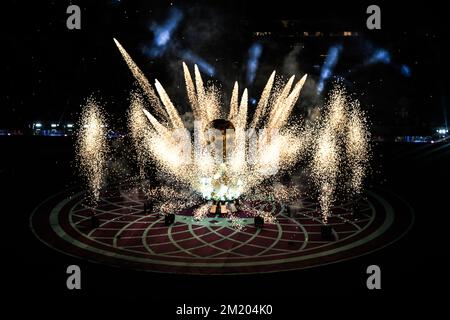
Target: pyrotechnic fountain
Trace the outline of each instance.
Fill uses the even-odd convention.
[[[79,124],[80,128],[78,132],[77,147],[76,153],[81,173],[85,179],[91,192],[90,197],[94,204],[98,199],[100,195],[100,189],[102,185],[105,171],[106,157],[108,151],[108,147],[106,133],[106,123],[101,108],[93,98],[89,98],[84,108],[81,116],[81,120]]]
[[[171,187],[146,190],[151,197],[157,194],[162,199],[160,209],[164,212],[176,211],[185,206],[195,204],[198,199],[220,201],[231,201],[241,198],[252,198],[259,194],[267,194],[267,180],[281,174],[287,173],[302,159],[307,161],[313,182],[319,193],[318,198],[325,223],[339,185],[345,181],[350,180],[348,191],[359,192],[367,170],[369,151],[369,137],[365,118],[357,102],[351,101],[341,88],[336,88],[323,108],[319,118],[307,122],[303,119],[290,119],[291,113],[300,95],[307,75],[296,81],[293,75],[286,83],[276,76],[275,71],[271,74],[263,90],[252,119],[248,120],[248,92],[246,88],[240,96],[238,82],[234,84],[229,106],[223,106],[218,88],[203,81],[200,71],[195,64],[193,76],[187,65],[183,63],[183,67],[187,96],[195,119],[193,137],[186,128],[181,117],[161,83],[155,79],[153,86],[118,41],[113,39],[141,89],[132,93],[128,119],[128,125],[137,157],[141,178],[145,179],[145,168],[151,163],[170,178]],[[104,120],[99,109],[93,101],[89,101],[82,116],[78,147],[78,158],[89,183],[93,196],[98,198],[107,150],[107,143],[104,130]],[[296,191],[285,188],[272,188],[269,193],[274,200],[287,199],[297,196]],[[193,217],[200,219],[208,214],[210,205],[198,204]],[[180,186],[193,192],[184,195],[184,201],[175,201],[176,197],[183,199],[183,195],[174,195],[175,189]],[[267,212],[259,211],[255,215],[263,217],[265,221],[272,221]],[[231,220],[236,220],[236,216],[231,215]]]

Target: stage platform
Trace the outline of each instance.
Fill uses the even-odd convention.
[[[368,191],[366,199],[360,201],[358,214],[352,214],[352,204],[348,203],[334,207],[328,224],[333,227],[333,240],[322,239],[320,214],[316,210],[317,204],[309,199],[300,199],[301,206],[289,214],[285,205],[277,203],[260,202],[251,204],[257,208],[272,212],[276,219],[274,224],[266,223],[262,229],[255,228],[253,217],[247,214],[240,214],[243,227],[239,230],[233,225],[233,221],[225,217],[209,216],[197,222],[188,209],[175,216],[175,222],[169,226],[164,226],[164,216],[157,212],[144,213],[143,208],[143,196],[124,185],[111,187],[104,192],[97,206],[93,209],[84,205],[85,191],[68,190],[45,200],[32,214],[30,220],[32,231],[46,245],[65,254],[90,261],[129,269],[184,274],[243,274],[273,272],[309,268],[351,259],[380,249],[403,236],[413,224],[414,216],[409,207],[397,197],[382,190]],[[98,219],[98,228],[92,228],[91,216],[94,211]]]

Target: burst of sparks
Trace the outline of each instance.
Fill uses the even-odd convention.
[[[243,219],[236,216],[237,215],[230,214],[228,218],[230,219],[231,223],[230,223],[232,228],[239,231],[243,230],[245,228],[245,224]]]
[[[348,160],[352,169],[350,175],[350,189],[353,194],[361,194],[363,181],[367,173],[368,162],[370,157],[370,135],[367,129],[367,124],[366,119],[361,111],[357,102],[354,102],[353,107],[348,118],[349,118],[347,132],[348,140],[346,145],[346,149]]]
[[[317,124],[316,130],[318,134],[313,145],[313,158],[311,164],[312,177],[318,189],[318,198],[324,223],[327,223],[332,205],[335,201],[336,192],[340,185],[344,185],[349,179],[349,192],[355,194],[360,193],[363,180],[366,174],[370,153],[369,135],[364,115],[360,109],[357,101],[352,101],[341,87],[337,86],[331,93],[329,101],[326,105],[322,116]]]
[[[230,200],[243,195],[247,198],[266,197],[280,201],[289,201],[298,196],[298,189],[280,186],[268,188],[265,182],[280,173],[288,173],[300,159],[310,162],[311,175],[318,192],[318,198],[325,224],[339,187],[344,184],[342,179],[349,180],[349,188],[352,193],[360,193],[367,170],[370,153],[369,135],[365,116],[356,101],[351,101],[341,87],[337,87],[332,93],[317,119],[310,121],[291,121],[290,116],[306,80],[306,75],[296,81],[294,75],[285,83],[272,72],[262,92],[252,119],[248,119],[248,91],[235,83],[228,106],[223,106],[220,90],[212,84],[203,80],[198,67],[194,66],[193,77],[186,63],[182,64],[187,95],[195,122],[192,138],[174,104],[160,82],[156,80],[151,84],[118,41],[114,39],[116,45],[144,94],[132,92],[128,120],[128,126],[142,180],[146,180],[145,173],[148,165],[153,164],[165,175],[179,187],[186,188],[205,198],[215,196],[217,200]],[[82,127],[78,139],[78,157],[84,174],[87,178],[93,194],[98,199],[107,153],[106,126],[101,110],[92,99],[85,107],[82,117]],[[147,188],[146,192],[149,198],[157,198],[162,212],[171,213],[199,201],[195,196],[168,188]],[[211,136],[206,130],[213,120],[225,117],[228,108],[227,120],[234,125],[234,134],[225,138],[231,142],[226,149],[226,157],[218,157]],[[207,211],[203,205],[194,210],[196,220],[206,216]],[[232,224],[240,228],[241,219],[231,215]],[[268,221],[272,221],[267,213],[259,213]]]
[[[194,215],[193,213],[194,218],[196,221],[200,221],[204,219],[207,215],[209,211],[210,207],[210,205],[208,204],[204,204],[194,210]]]
[[[255,216],[257,216],[262,217],[265,223],[270,224],[275,224],[277,221],[276,217],[269,212],[261,210],[256,210]]]
[[[160,82],[155,79],[155,87],[167,117],[157,118],[145,108],[139,95],[133,94],[132,103],[129,114],[129,122],[135,146],[142,155],[138,160],[142,165],[149,157],[160,169],[174,177],[182,184],[187,185],[204,194],[204,179],[212,178],[224,164],[218,158],[208,143],[209,139],[205,129],[210,122],[223,114],[220,102],[220,93],[217,88],[210,84],[206,85],[202,78],[198,67],[194,65],[194,78],[188,68],[183,62],[184,75],[188,99],[192,107],[195,120],[199,125],[194,133],[194,139],[197,143],[193,144],[189,136],[185,134],[184,126],[177,111]],[[239,85],[235,83],[230,104],[229,119],[236,128],[233,143],[225,164],[226,175],[223,179],[229,182],[218,187],[228,189],[221,194],[228,195],[233,194],[238,195],[261,183],[265,179],[277,173],[282,162],[282,169],[286,169],[296,163],[298,151],[303,149],[304,142],[299,131],[286,128],[288,117],[300,94],[301,89],[306,79],[306,75],[294,84],[294,76],[284,85],[274,86],[275,73],[273,71],[264,89],[251,124],[247,122],[248,102],[248,92],[246,88],[239,98]],[[150,104],[159,115],[163,113],[158,109],[161,105],[159,101],[153,106],[155,92],[123,47],[115,39],[115,42],[136,79],[143,88],[144,92],[151,97]],[[261,123],[262,132],[259,136],[255,135],[254,141],[249,141],[246,129],[254,128]],[[147,117],[149,128],[145,128],[142,113]],[[138,105],[142,106],[140,111]]]
[[[87,181],[93,202],[96,203],[99,199],[101,186],[104,181],[106,158],[108,153],[107,134],[107,127],[106,122],[100,107],[94,99],[90,98],[84,107],[82,112],[79,124],[80,129],[78,133],[77,144],[77,158],[81,172]]]

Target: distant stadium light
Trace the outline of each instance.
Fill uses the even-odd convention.
[[[52,122],[51,127],[54,128],[58,127],[58,124],[53,123]]]
[[[43,127],[42,126],[42,124],[40,123],[36,123],[35,122],[34,127],[39,128]]]
[[[73,124],[67,124],[67,128],[73,128]]]

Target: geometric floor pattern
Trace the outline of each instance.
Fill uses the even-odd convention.
[[[31,214],[30,223],[34,234],[48,246],[65,254],[94,262],[126,268],[158,272],[193,274],[239,274],[273,272],[314,267],[350,259],[379,249],[401,237],[412,225],[414,215],[406,204],[389,194],[381,195],[379,191],[367,193],[367,198],[360,203],[358,214],[352,214],[349,203],[334,207],[328,221],[332,227],[335,240],[331,241],[322,239],[320,231],[321,221],[314,202],[307,199],[300,199],[300,205],[294,214],[288,215],[285,205],[260,202],[253,205],[272,212],[276,217],[276,223],[266,225],[261,229],[255,228],[251,217],[243,218],[244,227],[238,231],[227,218],[211,217],[196,222],[189,213],[176,215],[175,223],[165,227],[163,216],[157,212],[143,213],[143,199],[140,194],[115,186],[103,193],[98,205],[93,209],[83,206],[84,192],[67,191],[57,194],[44,202]],[[99,227],[93,229],[89,220],[94,210],[99,219]]]

